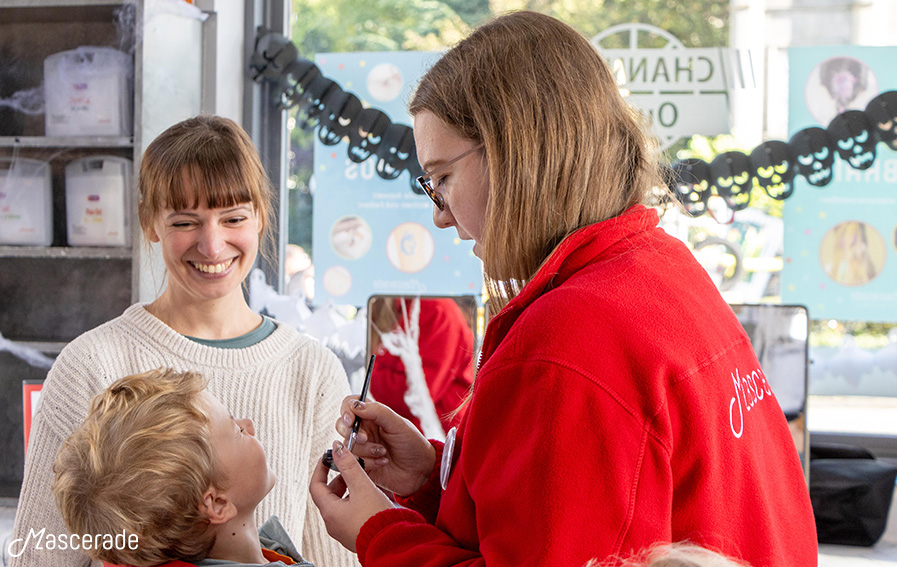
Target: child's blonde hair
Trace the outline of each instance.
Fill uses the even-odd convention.
[[[200,394],[207,383],[198,373],[159,369],[120,379],[94,398],[87,419],[63,444],[53,468],[56,478],[52,487],[58,507],[71,534],[134,534],[139,539],[135,549],[125,545],[123,549],[96,548],[86,551],[92,558],[114,564],[126,564],[140,567],[154,565],[173,559],[196,560],[206,557],[214,542],[207,516],[199,510],[205,491],[212,485],[220,487],[225,479],[217,478],[209,423]]]
[[[746,564],[695,544],[684,542],[654,546],[641,553],[632,556],[626,559],[601,562],[594,560],[589,561],[584,567],[751,567]]]

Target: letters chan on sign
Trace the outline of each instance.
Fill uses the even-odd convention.
[[[726,92],[729,88],[744,88],[753,84],[750,68],[745,69],[737,52],[715,48],[690,48],[688,49],[611,49],[601,51],[616,74],[619,83],[631,91],[686,91],[694,94]]]
[[[626,85],[632,86],[649,84],[656,86],[660,83],[676,85],[706,84],[714,78],[714,65],[713,61],[704,57],[697,58],[691,57],[650,57],[642,56],[621,60],[625,69]]]
[[[649,116],[657,134],[668,141],[697,134],[712,136],[729,132],[729,92],[733,89],[748,89],[756,86],[750,51],[721,48],[652,48],[648,49],[609,49],[600,51],[612,68],[621,89],[625,92],[630,103]]]

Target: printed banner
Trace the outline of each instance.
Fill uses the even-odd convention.
[[[316,135],[314,165],[314,203],[313,219],[316,303],[330,299],[339,304],[365,305],[369,296],[376,294],[437,295],[479,294],[482,287],[482,264],[472,253],[472,242],[458,240],[455,229],[439,230],[432,223],[432,200],[411,190],[409,174],[406,170],[394,181],[383,178],[377,164],[376,147],[379,137],[369,136],[349,152],[346,137],[336,145],[325,145]],[[426,70],[440,55],[432,52],[320,53],[315,60],[320,72],[360,99],[363,106],[383,111],[392,123],[412,125],[406,107],[413,88]],[[365,151],[375,153],[365,158]]]
[[[832,179],[827,186],[813,186],[801,175],[795,181],[795,192],[784,204],[784,266],[782,274],[782,302],[807,305],[811,318],[889,322],[897,321],[897,153],[882,143],[876,143],[873,130],[857,129],[852,140],[832,140],[833,152],[822,149],[812,158],[821,176],[830,166]],[[864,110],[871,99],[880,93],[897,88],[897,47],[833,46],[789,49],[789,131],[791,135],[804,128],[815,126],[825,129],[834,117],[850,110]],[[849,162],[837,155],[827,155],[855,142],[869,159]]]

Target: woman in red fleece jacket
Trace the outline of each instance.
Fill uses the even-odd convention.
[[[427,442],[415,429],[382,405],[345,400],[337,431],[345,436],[356,415],[364,419],[354,453],[368,460],[364,472],[340,443],[335,443],[335,462],[343,473],[328,485],[324,465],[317,468],[310,489],[331,535],[355,550],[363,566],[583,565],[591,558],[621,557],[658,543],[687,540],[756,566],[816,566],[817,548],[813,514],[796,451],[783,414],[738,320],[686,246],[659,228],[657,212],[645,206],[659,183],[657,165],[641,119],[623,100],[610,69],[586,38],[556,19],[530,12],[517,12],[492,20],[444,55],[422,79],[410,105],[418,158],[427,174],[419,180],[435,202],[434,223],[475,241],[474,252],[482,259],[492,300],[501,308],[488,324],[473,392],[453,443]],[[398,508],[375,485],[396,493]]]

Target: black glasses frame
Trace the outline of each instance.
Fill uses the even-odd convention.
[[[472,153],[481,149],[485,145],[482,143],[473,148],[446,162],[436,168],[433,172],[427,173],[416,178],[418,183],[440,211],[444,210],[444,198],[435,189],[432,185],[432,178],[433,174],[459,161]]]

